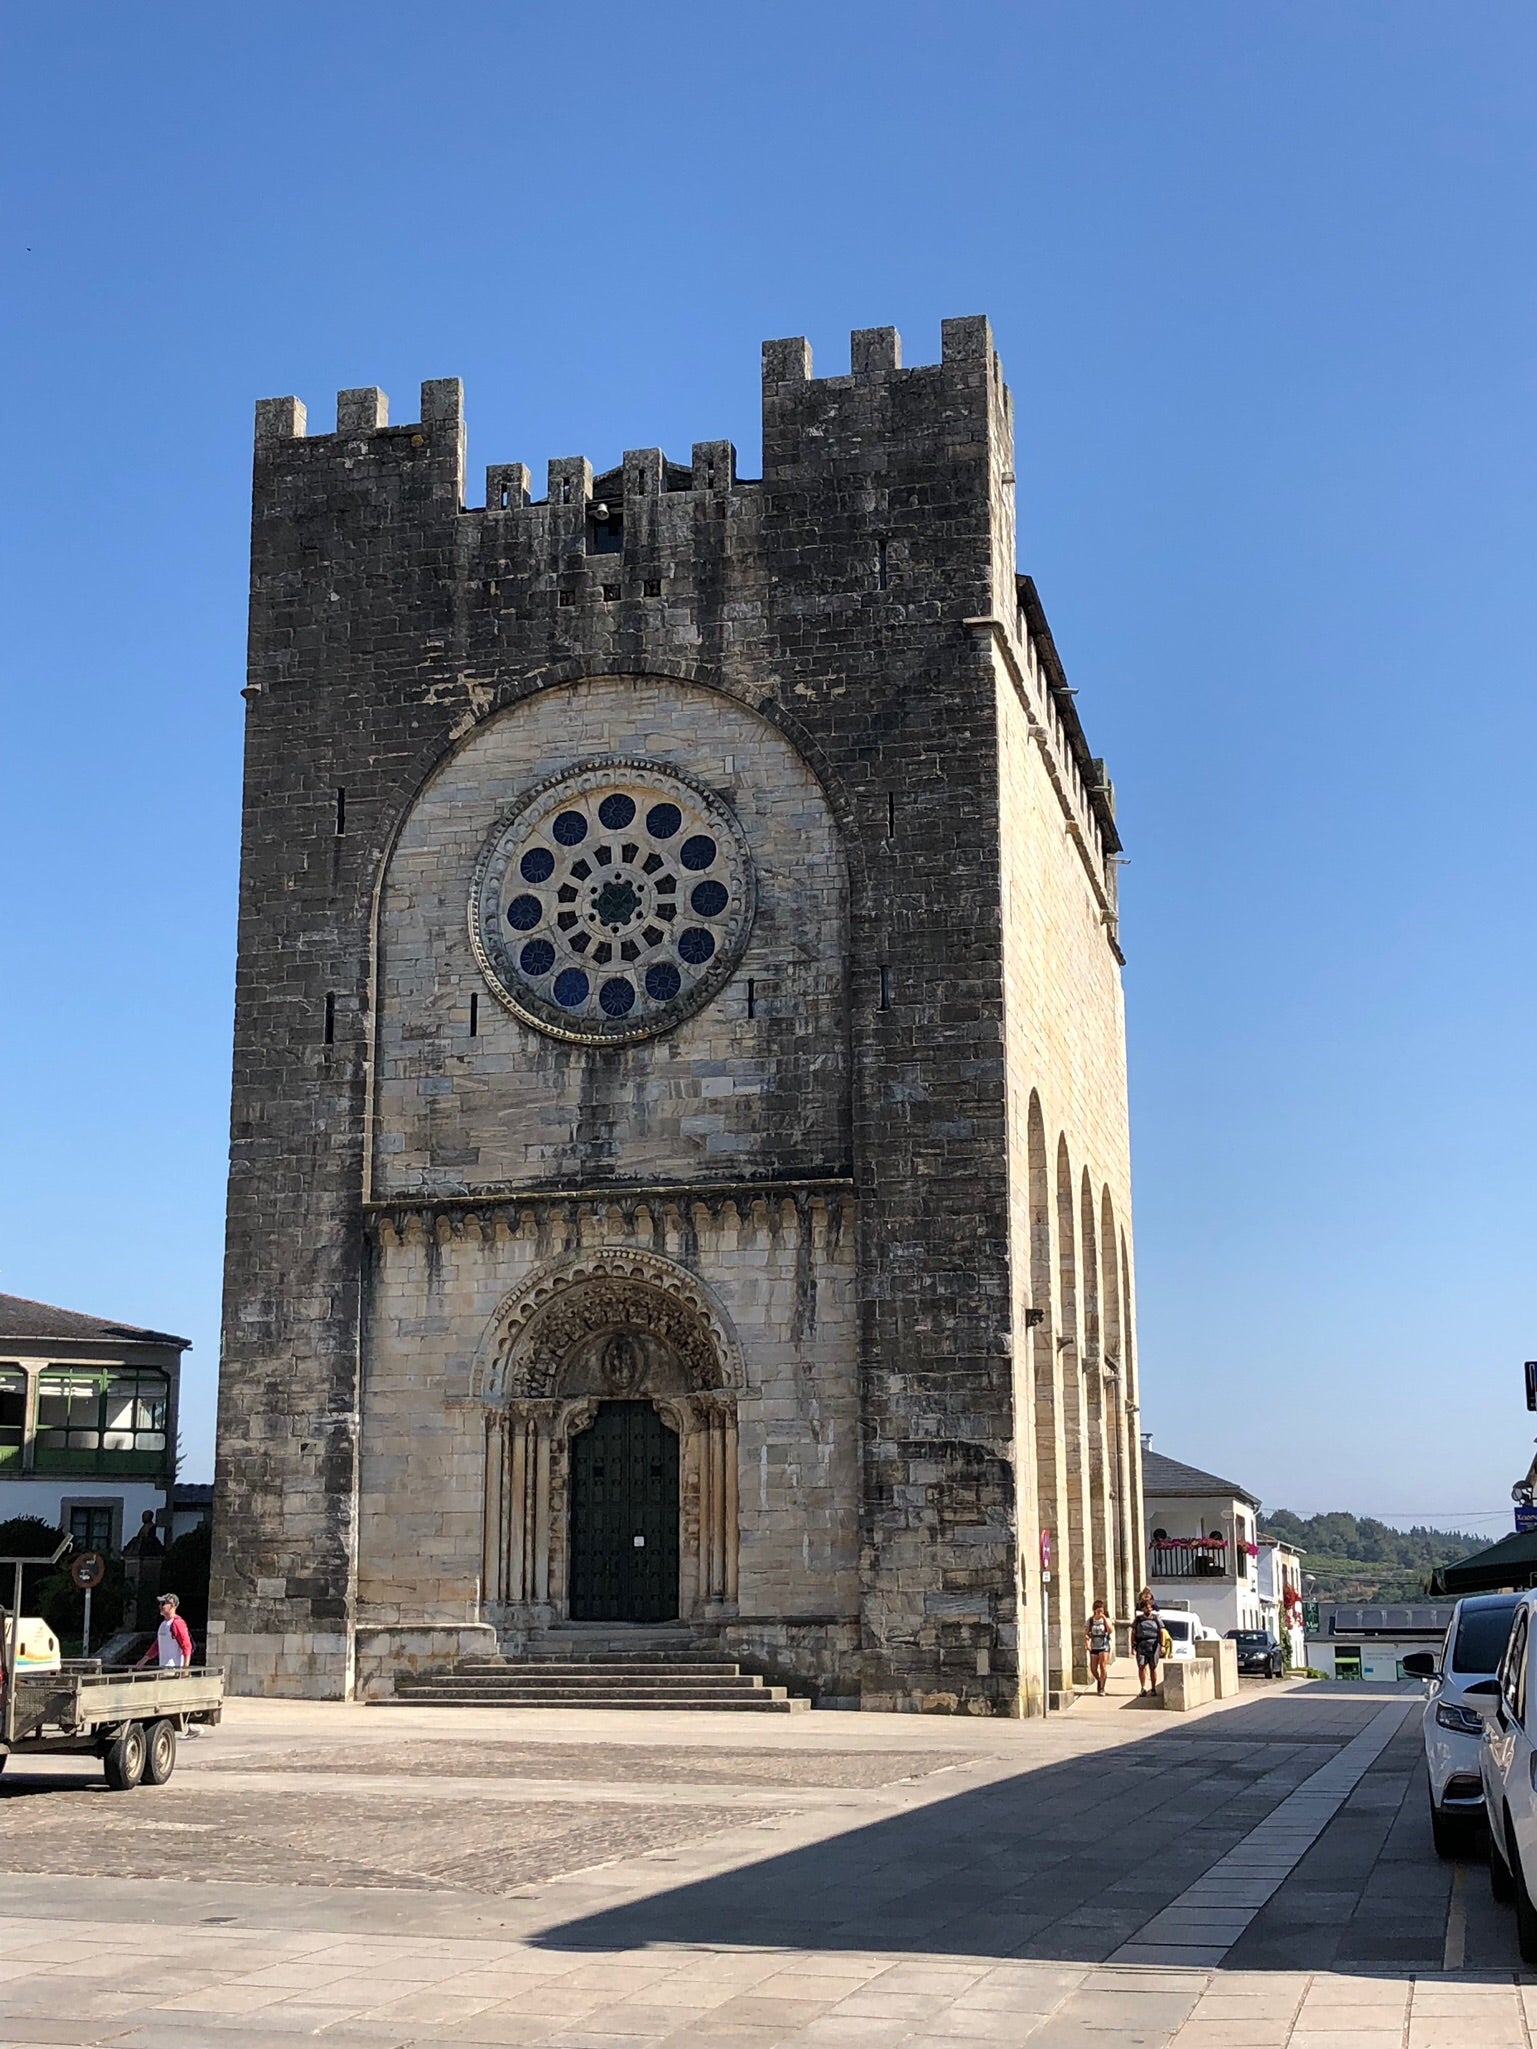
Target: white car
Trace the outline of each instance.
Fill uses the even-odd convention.
[[[1484,1809],[1479,1751],[1486,1718],[1493,1712],[1499,1689],[1496,1676],[1509,1638],[1512,1617],[1522,1597],[1509,1593],[1466,1597],[1456,1603],[1439,1656],[1429,1652],[1411,1653],[1402,1660],[1405,1672],[1431,1681],[1423,1716],[1423,1727],[1432,1829],[1438,1855],[1451,1859],[1466,1856]]]
[[[1483,1731],[1480,1755],[1481,1777],[1489,1840],[1490,1886],[1496,1898],[1514,1902],[1520,1951],[1524,1961],[1537,1964],[1537,1910],[1530,1887],[1537,1878],[1537,1705],[1537,1675],[1531,1668],[1537,1653],[1537,1593],[1517,1595],[1507,1646],[1497,1675],[1498,1691]]]

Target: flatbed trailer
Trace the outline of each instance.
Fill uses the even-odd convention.
[[[0,1727],[0,1773],[11,1755],[25,1757],[49,1754],[92,1754],[101,1759],[109,1788],[130,1791],[141,1783],[164,1784],[175,1769],[178,1739],[190,1724],[217,1725],[222,1715],[224,1676],[222,1667],[209,1666],[121,1671],[103,1669],[97,1660],[65,1661],[57,1672],[18,1673],[13,1680],[14,1699],[4,1699]]]

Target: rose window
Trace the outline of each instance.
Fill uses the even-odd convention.
[[[477,870],[471,908],[472,937],[480,964],[503,1001],[522,1019],[558,1037],[611,1043],[642,1039],[676,1024],[711,998],[731,975],[746,943],[754,910],[753,871],[741,828],[722,801],[681,773],[644,760],[588,762],[536,788],[492,836]]]

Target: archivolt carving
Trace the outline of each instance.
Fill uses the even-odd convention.
[[[566,1395],[644,1393],[659,1395],[742,1386],[741,1358],[723,1315],[699,1280],[682,1267],[655,1255],[610,1249],[581,1256],[541,1272],[505,1301],[492,1323],[474,1371],[472,1393],[487,1402]]]

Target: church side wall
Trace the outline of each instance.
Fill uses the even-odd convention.
[[[1000,764],[1012,1232],[1020,1341],[1016,1358],[1022,1416],[1029,1412],[1031,1385],[1050,1425],[1036,1434],[1037,1529],[1050,1532],[1052,1555],[1048,1616],[1052,1689],[1086,1676],[1082,1625],[1094,1597],[1105,1597],[1113,1615],[1127,1613],[1123,1542],[1139,1525],[1140,1499],[1124,1445],[1121,1380],[1103,1366],[1112,1344],[1105,1307],[1114,1304],[1116,1366],[1130,1379],[1130,1310],[1121,1300],[1120,1243],[1130,1246],[1130,1180],[1123,1000],[1107,900],[1113,903],[1113,881],[1088,819],[1074,806],[1070,770],[1057,752],[1046,688],[1022,634],[995,648]],[[1117,1227],[1113,1288],[1101,1277],[1098,1245],[1107,1192]],[[1027,1604],[1041,1630],[1039,1544],[1026,1544]],[[1084,1229],[1084,1174],[1093,1193]],[[1031,1277],[1031,1235],[1041,1239]],[[1040,1315],[1027,1331],[1026,1306]]]

